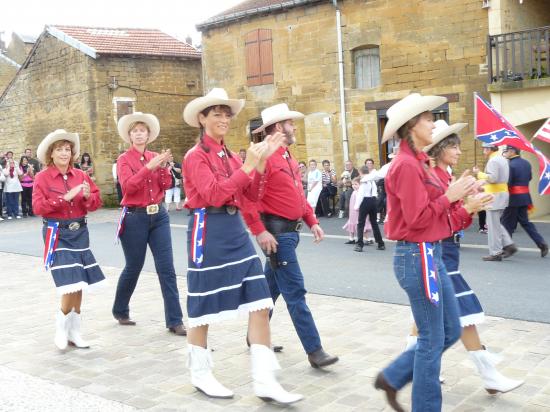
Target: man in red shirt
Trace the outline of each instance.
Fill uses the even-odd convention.
[[[251,208],[242,214],[260,246],[265,252],[269,259],[265,266],[265,273],[274,303],[281,293],[294,325],[311,365],[315,368],[327,366],[338,361],[338,357],[330,355],[323,350],[319,334],[305,298],[306,290],[304,284],[304,278],[298,262],[295,250],[299,242],[299,233],[303,220],[311,228],[316,244],[323,239],[324,234],[314,213],[304,196],[298,164],[287,149],[295,142],[295,131],[294,120],[303,118],[304,114],[289,110],[287,104],[278,104],[262,111],[263,125],[252,133],[264,132],[268,135],[283,134],[285,138],[283,146],[267,159],[265,172],[261,184],[257,210]]]

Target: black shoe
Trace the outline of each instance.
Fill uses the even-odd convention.
[[[395,411],[400,412],[406,412],[397,401],[397,390],[390,386],[383,375],[381,371],[377,376],[374,385],[375,389],[382,390],[386,393],[386,397],[389,404]]]
[[[549,249],[547,244],[546,243],[542,243],[539,247],[541,251],[541,256],[543,259],[546,255],[547,256]]]
[[[178,336],[187,336],[187,332],[185,326],[182,324],[176,326],[168,328],[170,332]]]
[[[330,355],[323,350],[323,347],[313,352],[307,356],[310,363],[313,368],[318,368],[328,366],[335,363],[340,359],[336,356]]]
[[[356,241],[354,240],[348,240],[348,241],[344,243],[346,244],[356,244]]]
[[[354,251],[358,252],[362,252],[363,250],[363,246],[362,246],[358,244],[357,244],[354,249]]]
[[[374,244],[374,240],[370,239],[365,242],[365,243],[367,246],[372,245]]]
[[[384,243],[380,243],[379,245],[378,243],[377,250],[385,250],[386,248],[385,249],[385,245]]]
[[[115,317],[115,318],[119,323],[121,325],[131,326],[135,326],[136,324],[137,323],[129,318]]]
[[[496,254],[498,255],[493,255],[483,256],[482,259],[484,261],[502,261],[502,254]]]
[[[518,248],[514,245],[516,244],[511,244],[504,247],[503,246],[502,258],[506,258],[510,257],[515,254],[518,250]]]

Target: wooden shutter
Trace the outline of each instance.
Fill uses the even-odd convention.
[[[253,86],[273,83],[273,70],[272,47],[272,37],[271,30],[267,29],[257,29],[250,32],[245,35],[246,67],[247,86]]]
[[[120,101],[120,100],[116,102],[117,119],[119,120],[122,116],[133,113],[133,101]]]

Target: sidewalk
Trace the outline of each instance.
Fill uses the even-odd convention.
[[[0,411],[127,411],[136,409],[152,411],[279,411],[280,407],[265,403],[253,395],[249,367],[249,354],[245,343],[246,321],[240,320],[212,326],[209,344],[214,348],[215,372],[220,381],[236,392],[233,400],[210,400],[190,386],[186,365],[186,339],[168,333],[164,326],[161,294],[156,274],[143,272],[132,302],[132,318],[138,322],[137,327],[121,327],[113,320],[110,311],[120,268],[103,267],[110,285],[98,294],[84,295],[83,316],[84,337],[93,345],[89,350],[69,349],[63,354],[53,345],[54,317],[58,302],[50,275],[44,272],[39,258],[0,252],[1,269],[0,274],[0,321],[3,327],[0,343]],[[318,295],[309,295],[308,299],[327,351],[340,355],[340,362],[325,371],[310,368],[282,301],[278,302],[272,324],[273,342],[284,345],[284,352],[277,355],[283,369],[280,373],[280,382],[288,389],[304,394],[305,400],[288,409],[296,411],[388,411],[382,392],[373,390],[372,381],[377,372],[403,349],[410,324],[408,307]],[[485,345],[504,357],[499,369],[509,377],[527,380],[524,385],[512,393],[490,397],[484,390],[463,347],[459,343],[444,355],[442,373],[446,380],[443,386],[444,411],[550,411],[550,325],[490,317],[480,329]],[[410,385],[399,394],[401,402],[410,408]],[[185,294],[185,278],[179,277],[180,293]]]

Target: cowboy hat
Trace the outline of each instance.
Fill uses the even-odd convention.
[[[382,144],[393,137],[401,126],[414,117],[424,112],[433,110],[446,102],[447,98],[440,96],[423,96],[418,93],[411,93],[411,94],[400,100],[391,106],[387,111],[388,122],[385,127],[382,139]]]
[[[120,118],[117,125],[119,135],[122,139],[128,143],[131,143],[129,136],[129,127],[133,124],[137,122],[143,123],[147,125],[149,129],[149,137],[147,143],[153,142],[158,136],[160,132],[160,125],[157,117],[152,114],[143,113],[139,112],[136,112],[131,114],[125,115]]]
[[[38,146],[36,154],[39,161],[43,164],[47,164],[49,159],[46,159],[46,155],[50,146],[54,143],[58,141],[66,140],[74,144],[73,160],[77,159],[79,155],[80,148],[79,135],[76,133],[69,133],[62,129],[58,129],[53,132],[49,133],[42,141]]]
[[[465,127],[468,123],[456,123],[449,126],[446,121],[441,119],[434,122],[435,127],[432,132],[432,143],[429,145],[424,147],[423,150],[426,153],[448,136],[454,133],[457,133]]]
[[[196,98],[188,103],[185,108],[183,114],[184,121],[192,127],[201,127],[198,118],[199,113],[205,109],[212,106],[225,105],[230,107],[233,115],[237,115],[242,109],[245,103],[244,99],[229,99],[226,91],[221,88],[213,88],[207,95],[197,98]]]
[[[286,103],[282,103],[267,108],[262,110],[261,114],[263,125],[251,132],[254,134],[259,133],[265,130],[265,128],[276,123],[287,120],[301,119],[305,117],[302,113],[295,111],[290,111]]]

